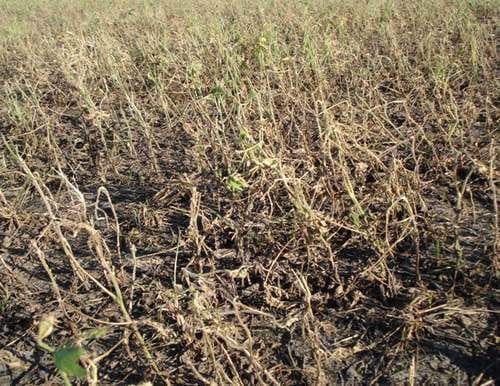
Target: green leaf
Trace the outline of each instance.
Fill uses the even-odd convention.
[[[230,175],[232,176],[229,176],[226,182],[227,189],[231,191],[233,193],[241,193],[248,185],[245,180],[242,179],[242,178],[235,175]]]
[[[55,356],[55,365],[59,370],[68,375],[80,378],[84,378],[86,375],[86,370],[79,364],[79,360],[84,354],[85,356],[85,351],[79,347],[71,346],[62,348],[56,351]]]
[[[225,94],[225,92],[221,85],[215,85],[210,89],[210,93],[216,98],[218,99],[222,98]]]
[[[241,129],[239,133],[239,140],[242,142],[250,139],[250,135],[247,130]]]
[[[106,335],[108,331],[108,328],[104,327],[99,328],[91,329],[86,330],[81,333],[81,338],[84,340],[91,340],[100,338]]]

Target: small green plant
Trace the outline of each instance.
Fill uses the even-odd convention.
[[[434,76],[439,79],[443,79],[446,77],[447,71],[445,67],[441,66],[437,66],[432,69],[433,71]]]
[[[441,242],[440,240],[436,240],[434,244],[435,255],[438,260],[441,259],[442,254],[441,249]]]
[[[217,100],[218,100],[222,99],[225,95],[225,93],[224,88],[220,85],[217,84],[217,85],[212,86],[210,90],[210,94]]]
[[[81,366],[79,362],[86,354],[84,349],[76,345],[68,345],[60,348],[56,348],[48,344],[45,339],[52,334],[57,319],[52,315],[45,315],[39,323],[37,338],[37,342],[38,346],[54,355],[54,362],[55,366],[59,371],[66,386],[71,385],[70,377],[81,378],[86,378],[86,372],[85,368]]]
[[[251,136],[249,132],[248,131],[244,129],[240,129],[239,134],[239,140],[241,145],[243,145],[247,142],[251,140]]]
[[[203,83],[202,76],[203,66],[200,62],[196,61],[190,62],[186,68],[186,80],[191,84],[191,88],[194,90],[197,95],[202,95],[203,91]]]
[[[356,227],[358,227],[358,228],[362,226],[362,223],[365,218],[365,213],[362,211],[357,210],[353,209],[352,211],[351,209],[351,218]]]
[[[268,29],[264,31],[259,35],[255,44],[254,51],[254,57],[257,62],[260,66],[264,66],[270,64],[272,59],[272,49],[274,38],[273,34],[268,25]]]
[[[233,174],[228,177],[226,181],[226,186],[228,190],[235,194],[243,192],[248,186],[248,183],[240,176],[236,174]]]
[[[272,168],[276,167],[278,163],[276,158],[269,156],[264,150],[264,145],[261,143],[256,143],[253,139],[250,133],[244,129],[241,129],[239,133],[239,144],[242,149],[240,152],[243,154],[242,158],[242,162],[247,163],[247,166],[252,166],[251,173],[259,169]]]

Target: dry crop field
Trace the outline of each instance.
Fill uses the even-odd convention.
[[[493,385],[500,374],[498,323],[499,319],[498,144],[498,103],[497,32],[500,7],[498,0],[292,0],[288,1],[158,0],[0,0],[0,384],[5,385],[386,385]]]

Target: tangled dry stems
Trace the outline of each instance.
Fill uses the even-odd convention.
[[[497,133],[498,127],[495,31],[499,8],[494,1],[351,1],[231,2],[116,1],[113,8],[94,1],[64,2],[64,7],[40,0],[27,3],[4,0],[0,58],[2,79],[0,121],[0,222],[2,239],[1,360],[9,369],[23,369],[18,382],[58,382],[49,358],[35,344],[36,323],[48,314],[58,319],[50,342],[57,346],[72,341],[85,347],[88,384],[116,384],[149,381],[159,384],[213,384],[454,383],[487,384],[495,377],[496,317],[498,278]],[[428,365],[436,356],[449,365],[448,373]],[[89,332],[105,326],[105,333],[89,340]]]

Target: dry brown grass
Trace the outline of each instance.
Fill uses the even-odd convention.
[[[498,375],[498,194],[498,80],[495,36],[500,6],[497,1],[460,0],[386,1],[172,1],[0,1],[0,115],[0,266],[0,383],[49,384],[81,382],[56,372],[50,351],[71,344],[84,348],[87,384],[272,384],[456,384],[489,385]]]

